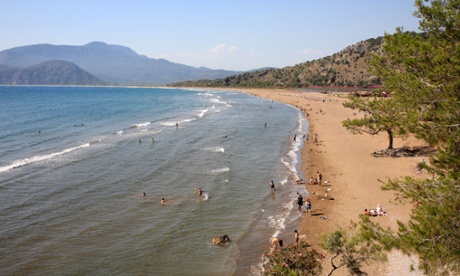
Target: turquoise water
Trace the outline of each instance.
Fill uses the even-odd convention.
[[[295,133],[299,137],[307,130],[307,123],[298,110],[283,104],[231,91],[104,87],[5,87],[0,87],[0,271],[0,275],[224,275],[257,273],[262,254],[268,248],[271,237],[283,233],[286,226],[295,224],[298,218],[296,212],[291,212],[296,192],[308,193],[302,188],[293,185],[293,179],[299,176],[299,150],[302,146],[302,139],[292,139]],[[233,241],[228,246],[214,246],[210,239],[227,233]],[[268,184],[273,178],[277,187],[276,193],[271,192]],[[202,188],[207,198],[198,198],[195,188]],[[160,199],[165,197],[167,204],[160,204]]]

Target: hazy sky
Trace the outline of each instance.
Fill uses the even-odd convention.
[[[83,45],[93,41],[101,41],[106,43],[126,46],[138,53],[153,58],[163,58],[170,61],[197,67],[204,66],[212,69],[247,70],[265,67],[285,67],[330,55],[360,41],[381,36],[385,33],[394,33],[396,27],[402,27],[407,31],[418,31],[418,18],[414,17],[414,0],[230,0],[226,1],[214,0],[123,0],[0,0],[0,51],[19,46],[46,43],[58,45]]]

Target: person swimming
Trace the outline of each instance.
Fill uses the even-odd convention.
[[[199,197],[202,197],[203,193],[203,190],[200,188],[198,188],[197,192]]]

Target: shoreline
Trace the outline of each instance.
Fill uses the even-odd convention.
[[[305,187],[309,192],[309,197],[312,203],[312,216],[304,214],[297,226],[300,236],[300,240],[304,240],[319,252],[326,256],[322,263],[324,276],[333,268],[330,261],[331,256],[318,245],[321,241],[323,234],[341,227],[347,229],[350,225],[350,221],[359,222],[359,215],[366,209],[374,209],[379,203],[388,214],[371,219],[385,227],[397,231],[397,220],[407,222],[410,217],[410,211],[413,206],[411,202],[401,204],[394,202],[394,194],[390,191],[382,191],[380,180],[384,182],[389,178],[396,178],[407,176],[425,178],[429,175],[417,171],[416,164],[428,157],[375,157],[371,153],[387,147],[388,142],[385,134],[372,135],[353,135],[343,127],[341,121],[358,116],[353,110],[345,108],[342,104],[346,99],[346,93],[334,93],[324,94],[317,92],[304,92],[288,89],[258,89],[228,88],[228,90],[243,92],[255,96],[270,99],[294,106],[304,112],[309,124],[308,134],[309,138],[301,150],[301,169],[305,178]],[[410,272],[410,265],[416,263],[416,259],[403,255],[399,252],[391,252],[388,256],[388,262],[380,262],[372,261],[362,269],[371,275],[391,275],[397,273],[404,273],[404,275],[422,275],[417,271]],[[406,146],[425,146],[424,142],[411,138],[405,139],[395,138],[394,143],[395,148]],[[316,178],[317,172],[322,174],[322,184],[327,180],[329,185],[309,185],[308,181],[310,177]],[[285,232],[280,236],[289,244],[293,239],[293,233]],[[349,275],[346,267],[335,271],[333,275]],[[313,143],[313,135],[318,134],[318,143]],[[326,189],[329,197],[334,200],[324,200]]]

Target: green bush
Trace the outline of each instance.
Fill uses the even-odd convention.
[[[280,250],[275,250],[265,253],[264,256],[267,261],[264,267],[265,269],[265,275],[320,275],[322,271],[322,266],[320,261],[324,256],[313,249],[309,250],[310,245],[304,242],[300,242],[299,245],[290,245]]]

